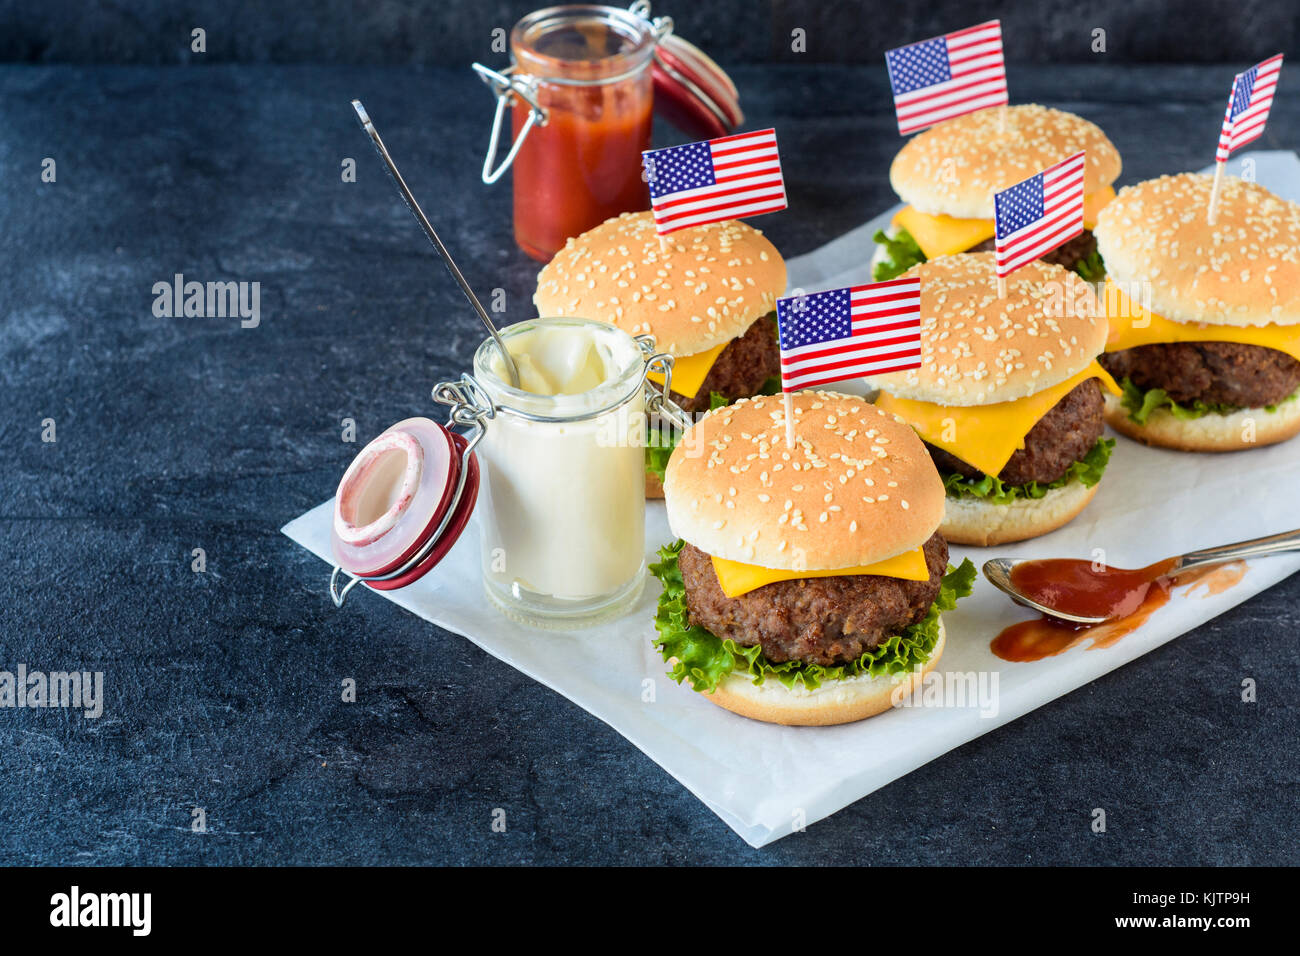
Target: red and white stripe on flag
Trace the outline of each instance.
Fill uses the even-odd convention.
[[[655,182],[651,182],[652,210],[658,233],[662,235],[685,228],[783,210],[788,206],[775,130],[769,129],[732,135],[686,146],[647,151],[647,168],[654,170]],[[692,185],[703,180],[705,185]]]
[[[900,135],[908,135],[948,119],[989,107],[1005,105],[1009,102],[1000,20],[992,20],[969,28],[887,51],[886,58]]]
[[[1235,75],[1216,151],[1216,162],[1224,162],[1240,147],[1260,137],[1264,131],[1276,90],[1284,55],[1278,54],[1258,64],[1249,71]]]
[[[777,311],[781,341],[780,358],[782,391],[790,392],[860,377],[916,368],[921,366],[920,278],[916,276],[779,299]]]
[[[995,248],[997,276],[1003,277],[1082,234],[1084,230],[1084,194],[1086,153],[1081,151],[1040,173],[995,194]]]

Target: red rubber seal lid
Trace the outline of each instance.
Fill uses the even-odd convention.
[[[461,536],[477,503],[480,475],[477,457],[471,453],[461,466],[468,442],[464,437],[426,418],[413,418],[392,426],[363,449],[340,482],[331,536],[334,553],[341,568],[374,590],[392,590],[407,586],[424,576],[442,560]],[[396,573],[420,553],[425,554],[411,567]],[[381,581],[370,579],[396,575]]]
[[[670,34],[659,42],[655,52],[652,73],[654,84],[656,113],[687,134],[702,139],[716,138],[732,132],[740,126],[744,118],[739,105],[738,91],[726,73],[700,49],[675,34]]]
[[[450,551],[465,529],[476,504],[479,488],[479,469],[477,457],[471,453],[466,470],[466,478],[463,489],[445,528],[428,555],[409,570],[393,579],[380,581],[366,581],[366,585],[376,590],[394,590],[405,587],[421,578],[435,567]],[[452,438],[458,452],[463,452],[467,441],[459,435],[452,433]]]

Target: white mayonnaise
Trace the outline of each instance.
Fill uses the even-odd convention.
[[[509,613],[542,626],[576,626],[609,616],[637,597],[644,581],[644,425],[643,354],[634,339],[614,327],[587,319],[538,319],[507,328],[501,333],[520,373],[520,389],[512,388],[496,346],[489,338],[475,354],[475,376],[499,408],[478,448],[484,468],[478,512],[481,527],[484,580],[489,595]]]

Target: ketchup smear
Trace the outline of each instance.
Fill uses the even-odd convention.
[[[1071,615],[1112,619],[1131,616],[1141,606],[1152,586],[1166,577],[1177,565],[1177,558],[1171,558],[1139,569],[1129,569],[1102,567],[1099,571],[1091,561],[1073,559],[1056,559],[1024,561],[1013,565],[1009,581],[1024,595],[1040,604]]]
[[[1168,602],[1174,582],[1169,574],[1176,569],[1176,559],[1169,559],[1140,569],[1094,568],[1091,562],[1074,559],[1053,559],[1021,562],[1012,568],[1011,581],[1022,592],[1041,604],[1081,616],[1105,616],[1112,619],[1097,625],[1079,625],[1046,616],[1017,623],[1001,631],[991,643],[991,651],[1001,659],[1016,662],[1034,661],[1059,654],[1088,637],[1093,648],[1108,647],[1143,624],[1153,613]],[[1246,568],[1242,561],[1226,565],[1207,567],[1179,576],[1178,585],[1204,580],[1207,595],[1221,592],[1239,581]]]

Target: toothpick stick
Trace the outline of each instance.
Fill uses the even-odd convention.
[[[1218,197],[1219,197],[1226,162],[1220,160],[1216,165],[1211,194],[1209,202],[1207,221],[1210,226],[1214,226],[1216,221]]]
[[[1006,117],[1007,107],[1004,103],[999,109],[999,135],[1005,134],[1006,128]]]
[[[997,275],[997,292],[1000,299],[1006,297],[1006,283],[1005,279],[998,271],[997,259],[998,257],[997,247],[998,241],[995,237],[995,272]],[[994,189],[992,198],[996,222],[997,216],[997,190]],[[1005,107],[1001,108],[1005,113]]]
[[[786,425],[786,443],[789,450],[793,451],[795,447],[794,414],[792,395],[789,391],[783,391]]]

